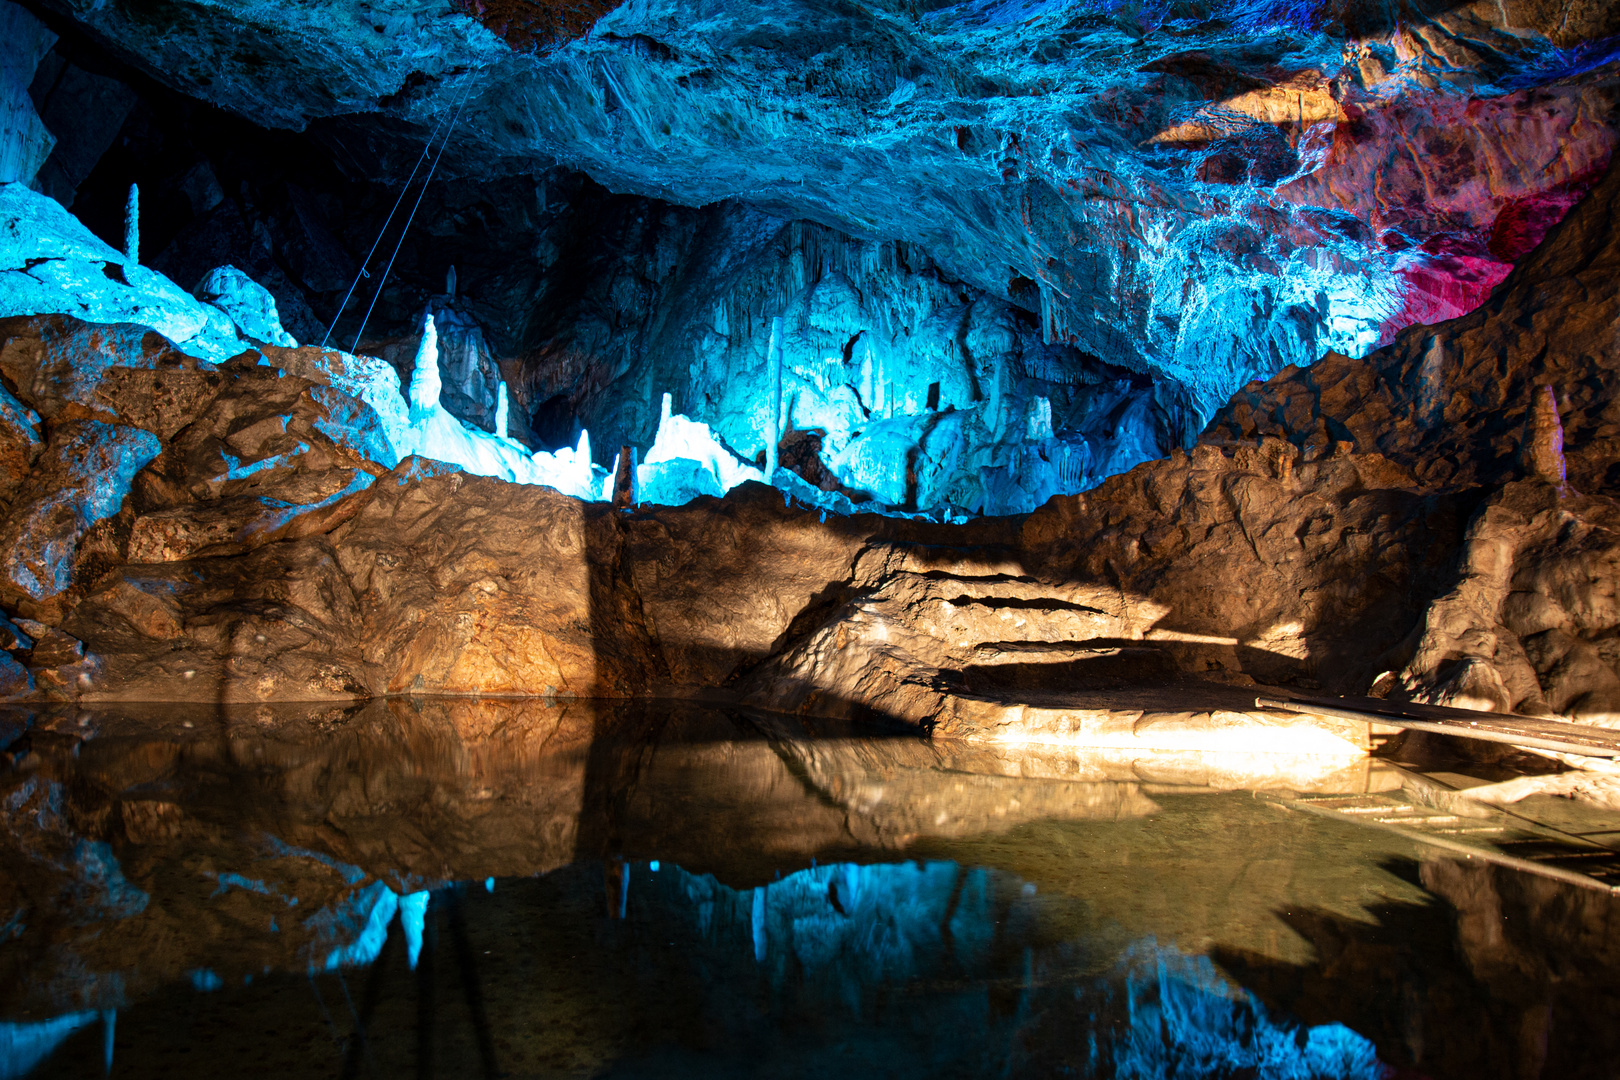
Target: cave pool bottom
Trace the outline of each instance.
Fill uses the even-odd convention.
[[[1611,1076],[1620,1054],[1620,910],[1610,895],[1424,848],[1389,833],[1284,810],[1287,793],[1250,768],[1246,785],[1223,787],[1196,761],[1054,766],[1045,762],[688,705],[510,702],[391,702],[349,706],[190,708],[159,706],[7,715],[0,792],[0,1078],[73,1076],[1256,1077]],[[1373,767],[1315,783],[1377,785]]]

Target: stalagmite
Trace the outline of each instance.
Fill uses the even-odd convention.
[[[503,439],[508,438],[509,412],[509,397],[507,385],[503,380],[498,386],[494,423],[496,436]]]
[[[139,190],[137,185],[131,184],[126,202],[125,225],[125,252],[127,264],[134,265],[139,263]]]
[[[433,317],[429,314],[425,320],[421,341],[416,352],[408,395],[413,419],[419,419],[438,407],[442,387],[438,363],[437,333]]]
[[[638,500],[636,486],[637,454],[634,446],[622,446],[615,464],[612,493],[612,505],[617,508],[625,508],[635,505]]]
[[[1521,453],[1521,465],[1529,476],[1543,480],[1556,486],[1562,491],[1566,488],[1567,470],[1564,453],[1564,433],[1554,390],[1550,385],[1543,385],[1535,389],[1531,408],[1527,417]]]
[[[594,480],[591,460],[591,447],[588,430],[582,429],[579,439],[574,450],[573,461],[573,479],[575,490],[581,492],[588,492],[592,489]]]

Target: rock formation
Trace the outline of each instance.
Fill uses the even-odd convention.
[[[610,187],[697,207],[740,196],[783,217],[816,220],[858,237],[903,237],[928,251],[957,279],[1036,311],[1048,336],[1109,360],[1188,381],[1206,412],[1253,375],[1312,360],[1324,348],[1361,351],[1412,322],[1433,322],[1471,308],[1600,173],[1612,147],[1612,83],[1600,72],[1620,23],[1602,0],[1550,6],[1532,1],[1446,5],[1220,2],[1179,5],[772,1],[767,5],[681,0],[574,8],[567,33],[514,33],[516,4],[452,6],[429,16],[397,0],[254,13],[186,0],[159,26],[125,0],[87,7],[51,0],[109,48],[184,92],[284,129],[348,118],[379,165],[390,164],[390,136],[402,123],[427,133],[457,113],[450,170],[479,177],[531,171],[534,161],[561,162]],[[257,44],[222,50],[236,33]]]
[[[293,344],[288,271],[336,296],[356,282],[313,194],[294,197],[276,237],[242,242],[257,276],[220,266],[189,296],[20,184],[4,188],[0,336],[1,682],[9,696],[82,700],[355,700],[397,694],[724,695],[786,713],[875,720],[936,734],[1160,752],[1212,741],[1356,751],[1365,740],[1325,722],[1300,728],[1256,714],[1233,689],[1261,682],[1614,721],[1620,698],[1612,588],[1620,419],[1615,396],[1619,172],[1607,166],[1614,81],[1608,7],[1576,4],[1560,22],[1524,3],[1368,20],[1334,8],[1265,15],[1232,5],[1156,13],[958,4],[913,11],[859,3],[822,28],[820,0],[785,0],[767,40],[741,42],[746,16],[724,5],[688,26],[673,1],[616,8],[587,35],[549,23],[513,52],[510,17],[414,19],[384,46],[348,3],[304,16],[330,31],[327,51],[376,61],[353,86],[294,48],[276,70],[320,70],[274,107],[231,62],[204,84],[180,50],[236,16],[205,5],[159,41],[118,1],[73,16],[178,86],[297,125],[355,101],[373,154],[382,115],[420,122],[454,94],[471,105],[448,168],[491,179],[538,146],[520,98],[572,119],[544,139],[549,152],[621,187],[714,204],[698,210],[603,194],[583,179],[524,178],[522,241],[553,278],[519,327],[476,296],[522,297],[532,278],[456,255],[382,352],[410,370],[405,393],[382,361]],[[1207,682],[1194,699],[1095,706],[1099,687],[1190,677]],[[435,188],[444,234],[502,232],[496,209]],[[226,206],[211,171],[187,175],[194,223]],[[176,267],[207,244],[180,235],[157,260]],[[600,462],[579,425],[586,415],[609,422]],[[722,74],[695,61],[724,40],[737,52]],[[414,82],[396,45],[424,43]],[[1510,126],[1519,158],[1508,163],[1495,141]],[[866,163],[854,189],[836,161]]]
[[[1362,364],[1338,356],[1239,393],[1190,452],[1143,465],[1083,496],[1057,498],[1032,516],[949,525],[867,515],[823,519],[757,484],[683,506],[623,511],[410,458],[397,464],[371,408],[340,390],[339,354],[270,346],[221,366],[191,359],[152,333],[47,316],[6,322],[0,369],[10,390],[4,603],[19,628],[10,640],[15,690],[89,701],[340,699],[421,692],[628,696],[729,690],[763,706],[806,714],[879,718],[945,734],[1077,741],[1077,703],[1041,693],[1152,673],[1366,692],[1387,671],[1404,693],[1466,697],[1485,684],[1510,707],[1609,722],[1616,707],[1612,469],[1616,231],[1611,216],[1620,180],[1616,170],[1473,316],[1409,332]],[[1246,723],[1216,694],[1200,719],[1147,703],[1131,735]],[[1559,397],[1570,485],[1557,481],[1547,386]]]
[[[1614,144],[1614,16],[1609,3],[1210,2],[995,2],[662,0],[618,6],[511,2],[416,6],[334,0],[315,14],[174,0],[174,19],[153,24],[139,3],[40,1],[61,41],[42,57],[19,53],[18,124],[42,120],[57,143],[32,179],[114,246],[131,172],[147,181],[147,263],[187,289],[227,262],[271,292],[287,332],[408,363],[423,308],[436,303],[449,414],[490,430],[497,382],[511,383],[515,437],[533,449],[571,448],[588,427],[607,467],[615,447],[648,445],[663,392],[750,463],[766,452],[770,324],[783,318],[784,416],[809,481],[902,512],[1018,514],[1190,442],[1236,388],[1332,350],[1357,359],[1408,327],[1472,311],[1602,174]]]

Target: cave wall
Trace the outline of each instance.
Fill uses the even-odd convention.
[[[861,241],[808,222],[786,223],[731,202],[696,210],[622,197],[581,201],[557,232],[563,240],[537,286],[528,330],[533,344],[515,363],[517,398],[555,444],[571,443],[588,427],[600,459],[622,444],[648,445],[658,422],[660,395],[670,392],[675,410],[711,425],[725,443],[748,461],[763,462],[772,398],[769,356],[775,319],[781,319],[782,403],[779,421],[789,443],[784,460],[814,483],[878,505],[966,512],[1026,512],[1059,491],[1075,491],[1189,440],[1197,415],[1178,387],[1107,365],[1068,346],[1045,344],[1034,314],[950,277],[912,244]]]
[[[1264,9],[1232,4],[1118,10],[1085,3],[829,6],[797,0],[766,12],[667,0],[563,17],[542,6],[278,13],[172,4],[160,16],[119,5],[39,10],[63,35],[29,88],[38,109],[65,131],[38,180],[114,244],[128,180],[143,181],[150,264],[188,288],[221,263],[237,263],[275,296],[282,322],[300,342],[326,338],[384,356],[407,378],[424,311],[436,314],[450,412],[491,431],[501,381],[513,391],[512,434],[535,449],[571,446],[589,428],[598,465],[653,440],[664,392],[746,462],[760,461],[768,428],[770,325],[783,317],[785,462],[814,484],[877,505],[957,514],[1023,512],[1190,441],[1197,428],[1241,385],[1334,352],[1356,358],[1409,325],[1452,318],[1476,307],[1601,173],[1615,136],[1606,7],[1570,7],[1557,22],[1532,5]],[[365,56],[367,77],[338,78],[306,50],[318,33],[330,57]],[[210,75],[176,50],[185,41],[218,62]],[[205,101],[293,130],[258,130]]]
[[[1013,303],[949,276],[917,245],[856,239],[808,221],[790,223],[730,200],[700,210],[609,191],[570,171],[406,185],[375,180],[343,156],[344,134],[330,128],[314,136],[267,132],[177,95],[110,59],[72,26],[66,36],[32,80],[35,104],[65,135],[35,181],[113,244],[121,243],[127,181],[142,184],[142,261],[209,300],[205,279],[220,265],[235,265],[274,296],[280,323],[300,342],[327,339],[326,314],[349,302],[330,338],[388,359],[408,383],[424,311],[436,319],[445,408],[466,422],[493,432],[500,382],[511,390],[510,433],[533,448],[572,447],[589,428],[599,465],[609,465],[621,445],[650,446],[666,391],[677,410],[708,424],[743,460],[761,461],[768,428],[770,325],[783,317],[785,463],[814,484],[871,504],[960,514],[1021,512],[1187,442],[1197,424],[1196,410],[1180,388],[1042,339],[1036,282],[1022,281]],[[88,86],[100,97],[93,125],[76,120]]]
[[[1106,4],[1089,0],[975,0],[958,3],[682,0],[637,0],[561,31],[542,4],[423,7],[401,1],[279,9],[178,0],[156,12],[128,0],[88,6],[48,0],[121,56],[183,92],[286,129],[335,130],[367,172],[400,166],[399,135],[425,141],[440,125],[449,130],[445,175],[486,178],[563,164],[613,189],[699,207],[733,197],[784,220],[812,220],[860,238],[915,243],[953,278],[1039,312],[1045,341],[1070,343],[1110,364],[1170,376],[1191,390],[1204,418],[1242,384],[1333,350],[1360,357],[1410,323],[1454,316],[1475,305],[1603,169],[1614,142],[1612,54],[1620,17],[1610,3],[1463,2]]]

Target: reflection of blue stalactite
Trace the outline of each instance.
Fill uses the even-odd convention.
[[[293,857],[310,859],[339,872],[349,885],[358,885],[367,875],[363,870],[351,864],[341,862],[328,855],[302,848],[291,846],[277,838],[267,834],[264,838],[265,845],[275,857]]]
[[[1303,1028],[1273,1021],[1261,1004],[1220,978],[1208,958],[1186,956],[1149,938],[1136,944],[1121,961],[1118,974],[1123,981],[1129,1024],[1126,1034],[1113,1044],[1114,1074],[1124,1080],[1155,1080],[1168,1077],[1249,1076],[1271,1080],[1312,1080],[1334,1078],[1377,1080],[1384,1072],[1370,1043],[1340,1024]]]
[[[78,918],[83,921],[97,921],[104,918],[127,918],[138,914],[146,908],[149,899],[146,893],[127,882],[110,846],[103,842],[81,841],[74,847],[71,858],[77,880],[70,890],[73,906],[83,913]]]
[[[398,897],[398,912],[407,947],[408,965],[413,971],[417,966],[422,947],[425,928],[425,920],[430,894],[425,891],[418,891]]]
[[[744,892],[677,869],[647,881],[658,897],[641,908],[688,924],[724,955],[737,939],[768,977],[776,1007],[793,1015],[840,1016],[843,1053],[865,1045],[870,1074],[924,1075],[932,1057],[959,1065],[976,1061],[1006,1075],[1083,1075],[1148,1080],[1245,1075],[1260,1080],[1376,1080],[1385,1073],[1370,1042],[1340,1024],[1307,1027],[1273,1016],[1247,992],[1224,981],[1207,958],[1185,955],[1150,938],[1138,941],[1102,975],[1086,941],[1041,942],[1035,889],[993,871],[942,863],[820,866]],[[1018,988],[1012,1012],[991,1008],[982,988],[995,984]],[[932,1022],[908,1015],[903,1022],[878,1003],[906,999]],[[906,1041],[906,1028],[929,1045],[922,1053]]]
[[[103,1043],[104,1075],[111,1075],[114,1057],[117,1010],[103,1010],[101,1014],[103,1029]]]
[[[11,1080],[25,1076],[49,1056],[68,1035],[100,1018],[98,1012],[77,1012],[34,1023],[0,1023],[0,1080]]]
[[[244,875],[233,872],[223,872],[216,875],[218,884],[211,898],[223,895],[233,887],[262,895],[280,898],[290,906],[295,906],[299,903],[297,897],[288,897],[261,880],[248,878]]]
[[[220,989],[223,985],[223,980],[218,974],[210,969],[197,969],[192,972],[190,977],[193,988],[200,992],[211,992]]]
[[[324,963],[325,970],[334,970],[340,967],[369,964],[377,958],[386,940],[388,926],[398,909],[399,897],[383,882],[376,882],[357,893],[347,904],[334,908],[324,909],[306,923],[328,931],[333,937],[342,938],[357,929],[349,943],[329,951]]]
[[[1385,1073],[1370,1042],[1339,1023],[1307,1027],[1272,1013],[1246,991],[1223,978],[1210,961],[1145,937],[1121,951],[1101,937],[1052,938],[1044,907],[1065,902],[1010,874],[940,861],[874,865],[819,865],[743,891],[673,866],[646,866],[622,941],[632,949],[635,964],[668,964],[671,978],[695,978],[703,990],[703,1014],[737,1038],[677,1063],[665,1047],[644,1063],[626,1062],[614,1075],[701,1076],[770,1071],[775,1055],[801,1076],[822,1071],[866,1076],[935,1077],[939,1075],[1084,1076],[1142,1080],[1245,1076],[1261,1080],[1377,1080]],[[311,968],[330,970],[377,961],[397,914],[412,968],[417,966],[431,897],[425,890],[402,895],[375,881],[303,920],[316,937]],[[22,1076],[43,1061],[68,1035],[101,1017],[108,1054],[121,994],[99,993],[94,1000],[104,1012],[75,1012],[38,1024],[0,1024],[0,1080]],[[188,976],[199,992],[221,988],[220,976],[201,968]],[[115,875],[99,854],[87,861],[104,882]],[[644,950],[635,928],[644,927],[659,948]],[[621,877],[619,897],[627,897],[630,881]],[[663,950],[679,938],[688,948]]]
[[[755,962],[763,962],[767,952],[767,939],[765,925],[765,907],[766,891],[762,888],[754,889],[751,907],[751,937]]]

